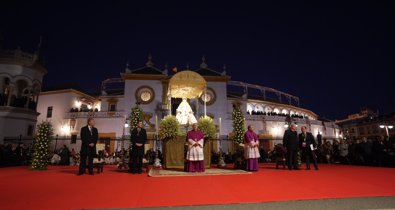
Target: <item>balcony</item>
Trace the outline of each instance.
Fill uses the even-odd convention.
[[[90,117],[99,118],[124,118],[126,113],[122,110],[120,111],[109,111],[91,112],[92,111],[86,112],[72,112],[66,113],[66,117],[64,117],[68,119],[73,118],[86,118]]]

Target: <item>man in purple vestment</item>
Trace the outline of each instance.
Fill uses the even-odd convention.
[[[249,171],[258,171],[258,158],[260,158],[259,149],[259,140],[257,135],[253,130],[253,128],[250,124],[244,136],[244,156],[246,160],[246,170]]]
[[[195,122],[192,126],[192,130],[187,133],[187,135],[188,149],[186,158],[187,160],[187,169],[185,169],[189,172],[203,172],[205,171],[204,164],[204,156],[203,152],[204,140],[204,135],[198,128],[196,123]]]

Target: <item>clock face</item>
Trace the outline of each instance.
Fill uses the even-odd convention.
[[[212,97],[210,94],[202,94],[201,99],[202,101],[207,103],[207,102],[211,101]]]
[[[154,90],[151,87],[147,86],[142,86],[138,88],[135,93],[136,100],[143,104],[148,104],[152,102],[155,96]]]
[[[148,91],[143,91],[140,96],[140,97],[142,101],[146,102],[150,100],[152,96],[150,92]]]
[[[200,103],[202,104],[206,103],[207,106],[212,105],[216,100],[216,94],[214,90],[215,89],[213,89],[209,87],[208,87],[205,93],[202,94],[199,99]]]

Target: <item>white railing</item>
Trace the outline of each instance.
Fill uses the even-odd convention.
[[[124,118],[125,116],[125,112],[123,111],[101,111],[99,112],[72,112],[66,113],[66,118],[86,118],[90,117],[99,118]]]

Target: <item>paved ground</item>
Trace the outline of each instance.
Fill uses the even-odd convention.
[[[169,210],[167,209],[181,210],[245,210],[306,210],[310,209],[315,210],[379,210],[395,210],[395,197],[368,197],[364,198],[335,199],[310,200],[298,201],[272,202],[261,203],[247,204],[235,204],[219,205],[197,206],[170,207],[150,208],[142,208],[145,210]]]

